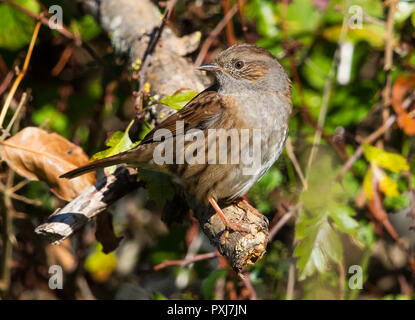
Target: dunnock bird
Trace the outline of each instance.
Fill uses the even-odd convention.
[[[199,94],[179,111],[166,119],[146,136],[137,147],[125,152],[97,161],[64,174],[62,177],[71,178],[99,168],[124,163],[137,167],[163,172],[173,175],[184,188],[185,192],[195,198],[198,202],[212,205],[227,227],[234,230],[247,230],[237,223],[228,220],[217,203],[222,204],[243,196],[257,180],[261,178],[278,158],[282,151],[288,133],[289,117],[292,109],[291,94],[291,83],[286,73],[275,57],[264,49],[253,45],[243,44],[233,46],[222,52],[209,64],[198,67],[198,69],[213,72],[216,77],[216,83]],[[173,146],[172,161],[161,163],[153,156],[163,143],[164,153],[168,152],[167,141]],[[194,140],[186,138],[188,134],[196,131],[204,133],[205,141],[197,147],[191,146]],[[219,143],[219,136],[210,135],[212,129],[220,130],[226,139]],[[182,161],[198,151],[203,155],[196,161]],[[216,161],[222,150],[228,156],[225,163]],[[232,136],[232,130],[237,132],[237,143],[226,144]],[[243,161],[244,157],[252,159],[256,158],[257,165]],[[185,148],[178,152],[180,138]],[[245,141],[242,136],[243,129],[248,134]],[[232,153],[241,157],[229,160]],[[165,132],[172,132],[169,137]]]

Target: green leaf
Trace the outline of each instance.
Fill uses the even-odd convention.
[[[384,199],[383,204],[384,208],[389,212],[390,211],[396,211],[401,210],[410,205],[410,197],[406,194],[399,194],[401,195],[390,197],[386,196]]]
[[[91,161],[101,159],[112,156],[131,149],[138,145],[139,141],[133,143],[129,137],[128,132],[130,128],[134,121],[131,121],[125,132],[118,131],[113,134],[105,145],[110,148],[106,149],[97,153],[92,156]],[[114,173],[116,166],[112,166],[107,168],[109,173]]]
[[[30,42],[35,24],[34,19],[15,8],[5,3],[0,3],[0,47],[12,50],[17,50]],[[35,13],[40,12],[40,7],[36,0],[15,0],[12,1],[22,6]]]
[[[275,12],[276,8],[275,4],[269,1],[263,0],[254,0],[247,3],[246,13],[248,17],[256,20],[256,27],[259,34],[266,38],[271,38],[276,37],[280,33],[277,26],[277,21]]]
[[[153,295],[153,300],[167,300],[169,299],[162,294],[163,293],[156,292]]]
[[[410,169],[406,159],[402,155],[395,153],[388,152],[370,145],[365,144],[363,148],[365,158],[370,162],[372,161],[381,167],[389,170],[393,172],[398,172]]]
[[[300,37],[309,32],[313,32],[318,28],[321,14],[315,7],[311,1],[307,0],[294,0],[288,5],[287,9],[287,13],[286,26],[287,34],[293,37]],[[282,11],[282,4],[279,4],[280,12]]]
[[[342,259],[343,251],[342,245],[338,235],[329,223],[327,214],[322,214],[315,217],[309,217],[304,212],[300,215],[300,219],[296,227],[296,238],[300,241],[294,251],[294,256],[298,258],[297,265],[299,272],[299,280],[303,280],[307,277],[313,275],[316,271],[321,272],[327,271],[329,262],[340,263]]]
[[[184,105],[195,97],[195,96],[199,93],[188,90],[177,90],[173,95],[165,97],[163,99],[158,102],[165,105],[166,105],[176,110],[180,110]]]
[[[56,132],[62,135],[62,136],[69,137],[69,124],[67,116],[63,113],[58,110],[54,105],[50,104],[44,104],[40,109],[35,111],[32,116],[32,120],[35,124],[39,126],[43,126],[48,129],[51,129]]]
[[[75,30],[79,32],[83,40],[91,40],[95,38],[101,33],[101,29],[95,20],[91,15],[84,15],[81,19],[77,21],[73,21],[70,28],[71,31],[75,31]]]
[[[395,13],[394,18],[395,22],[399,24],[400,23],[404,22],[409,16],[415,12],[415,3],[411,3],[404,1],[400,1],[398,6],[399,6]]]
[[[331,210],[329,214],[330,218],[334,221],[336,225],[339,230],[345,233],[351,234],[355,234],[356,231],[357,233],[357,228],[359,227],[359,223],[351,216],[355,216],[355,211],[351,208],[347,206],[343,206],[341,205]]]
[[[141,169],[140,169],[138,174],[138,178],[146,182],[146,189],[150,200],[154,201],[161,206],[164,206],[167,200],[171,200],[174,195],[174,188],[170,180],[169,176],[163,173]]]
[[[272,208],[272,203],[268,197],[269,194],[282,184],[283,180],[283,176],[281,172],[275,167],[271,167],[265,175],[250,189],[249,194],[250,197],[254,202],[258,210],[262,212],[269,212]]]
[[[211,299],[213,298],[213,294],[216,284],[217,280],[221,278],[225,278],[228,271],[225,269],[214,270],[206,279],[204,279],[202,284],[201,289],[203,296],[204,299]]]
[[[365,24],[363,28],[349,29],[345,40],[355,43],[362,41],[366,41],[374,47],[380,48],[383,47],[384,43],[383,35],[385,31],[385,27],[373,24]],[[342,25],[337,25],[330,27],[326,28],[323,32],[323,37],[330,41],[337,43],[339,39],[341,32]]]

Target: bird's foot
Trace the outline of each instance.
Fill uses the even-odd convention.
[[[227,230],[238,232],[240,232],[249,233],[250,229],[249,228],[246,224],[239,222],[234,222],[229,220],[225,215],[222,210],[217,203],[216,200],[211,197],[208,198],[208,199],[210,203],[215,210],[216,212],[222,220]]]

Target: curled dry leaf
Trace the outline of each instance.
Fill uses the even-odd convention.
[[[403,103],[405,96],[409,91],[415,87],[415,75],[410,75],[406,77],[401,76],[395,81],[392,92],[392,105],[394,109],[397,114],[397,121],[399,126],[404,130],[405,134],[410,135],[415,135],[415,120],[409,116],[408,112],[403,108]]]
[[[63,179],[58,177],[68,171],[89,163],[88,157],[79,146],[72,143],[56,133],[51,133],[36,127],[27,127],[12,137],[0,143],[0,148],[1,156],[16,173],[30,180],[40,180],[46,182],[56,196],[67,201],[70,201],[79,195],[86,188],[93,185],[96,181],[94,173],[87,174],[73,179]]]

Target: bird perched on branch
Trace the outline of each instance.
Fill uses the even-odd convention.
[[[280,156],[288,133],[289,117],[292,109],[291,94],[291,83],[286,73],[275,57],[264,49],[253,45],[242,44],[233,46],[222,52],[209,64],[198,67],[198,69],[213,72],[216,78],[215,84],[202,92],[189,102],[179,111],[169,117],[147,134],[138,146],[128,151],[93,162],[64,174],[62,178],[72,178],[100,168],[123,163],[136,167],[167,173],[174,176],[188,194],[192,196],[200,203],[211,204],[229,229],[241,231],[248,231],[239,223],[228,220],[221,210],[220,205],[242,197],[266,172]]]

